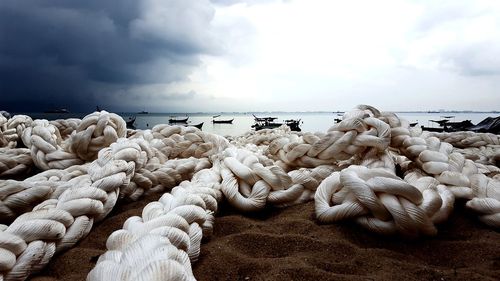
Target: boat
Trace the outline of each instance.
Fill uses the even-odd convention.
[[[286,120],[282,123],[276,122],[272,122],[268,121],[265,118],[263,119],[267,121],[257,121],[254,125],[250,126],[256,130],[277,128],[283,125],[287,125],[293,131],[301,131],[300,127],[299,127],[301,120],[301,119],[296,120],[292,119]],[[261,120],[264,118],[260,118]],[[273,120],[276,119],[275,117]]]
[[[180,119],[174,118],[176,117],[170,117],[172,118],[168,119],[169,123],[187,123],[187,122],[189,118],[189,117],[184,118]]]
[[[232,119],[222,120],[218,120],[214,119],[221,116],[220,115],[217,115],[213,116],[213,118],[212,123],[217,124],[232,124],[232,123],[234,119],[234,118]]]
[[[202,122],[198,124],[184,124],[184,126],[188,127],[190,126],[195,127],[201,130],[204,123],[205,122]]]
[[[434,132],[447,132],[466,131],[474,131],[474,124],[470,121],[472,120],[468,120],[457,122],[451,122],[447,120],[429,120],[431,121],[440,124],[440,127],[427,127],[421,126],[422,130],[424,130]],[[448,122],[443,122],[446,121]]]
[[[496,117],[488,117],[482,121],[477,124],[470,127],[467,129],[469,130],[477,132],[484,132],[496,134],[500,134],[500,116]]]
[[[254,120],[257,122],[272,122],[278,118],[276,117],[258,117],[253,114],[252,115],[254,116]]]
[[[415,127],[418,123],[419,122],[416,122],[408,124],[411,126],[409,127]]]
[[[233,119],[225,120],[212,120],[213,123],[220,124],[232,124],[232,123],[234,119],[233,117]]]
[[[432,132],[444,132],[445,130],[445,128],[443,127],[426,127],[422,125],[421,128],[422,130]]]
[[[446,123],[450,122],[450,121],[446,119],[441,119],[443,120],[429,120],[429,121],[439,124],[440,126],[444,126]]]
[[[149,112],[143,110],[143,111],[138,112],[137,114],[149,114]]]
[[[133,128],[135,127],[134,125],[136,118],[136,116],[132,116],[134,117],[129,117],[129,118],[126,122],[127,127],[129,128]]]
[[[44,112],[45,113],[69,113],[69,111],[67,109],[63,108],[59,109],[51,109]]]

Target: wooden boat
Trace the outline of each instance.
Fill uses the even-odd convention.
[[[450,122],[450,121],[446,119],[441,119],[443,120],[429,120],[429,121],[439,124],[440,126],[444,126],[446,123]]]
[[[445,130],[445,128],[443,127],[429,127],[421,126],[421,129],[425,131],[434,132],[444,132]]]
[[[215,115],[217,116],[213,116],[213,118],[212,123],[217,124],[232,124],[232,123],[234,119],[234,118],[232,119],[222,120],[218,120],[214,119],[221,116],[219,115]]]
[[[136,119],[136,116],[132,116],[134,117],[129,117],[129,118],[126,122],[126,126],[129,127],[134,127],[134,123]]]
[[[409,127],[415,127],[418,123],[419,122],[416,122],[408,124],[411,126]]]
[[[272,122],[278,118],[276,117],[258,117],[253,114],[252,115],[254,116],[254,120],[257,122]]]
[[[169,121],[169,123],[187,123],[187,122],[189,118],[189,117],[178,119],[174,117],[175,118],[171,118],[167,121]]]
[[[205,122],[202,122],[198,124],[185,124],[183,125],[187,127],[190,126],[195,127],[201,130],[204,123]]]
[[[212,120],[213,123],[220,124],[232,124],[232,123],[234,119],[233,117],[233,119],[225,120]]]
[[[291,120],[285,120],[285,122],[283,123],[274,122],[262,121],[256,121],[256,122],[252,127],[256,130],[277,128],[283,125],[287,125],[293,131],[301,131],[300,127],[299,127],[301,119],[297,120],[289,119]]]
[[[43,113],[69,113],[69,111],[68,110],[64,108],[59,108],[61,109],[53,109],[47,110]]]

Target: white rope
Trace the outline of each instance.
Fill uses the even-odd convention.
[[[372,107],[366,106],[359,106],[354,110],[346,114],[342,121],[331,127],[326,134],[304,134],[303,136],[293,135],[275,139],[269,146],[269,153],[273,159],[280,160],[289,166],[294,167],[314,167],[325,164],[329,165],[333,165],[338,161],[349,159],[355,155],[362,155],[372,148],[382,151],[386,149],[390,142],[390,126],[376,117],[380,116],[380,112]]]
[[[497,179],[487,177],[483,174],[500,173],[500,168],[495,166],[476,162],[466,158],[459,150],[455,150],[450,143],[441,141],[432,133],[423,133],[419,130],[411,131],[408,126],[393,114],[383,116],[391,126],[391,146],[400,150],[410,160],[414,161],[416,167],[420,168],[426,173],[433,176],[458,198],[473,199],[467,203],[468,207],[481,213],[480,219],[484,222],[495,227],[500,225],[500,216],[491,214],[495,213],[496,196],[499,184]],[[456,134],[438,134],[438,136],[462,147],[467,144],[473,144],[477,147],[488,145],[493,149],[490,155],[498,155],[498,136],[490,134],[482,134],[461,132]],[[490,192],[481,192],[485,190],[490,190]]]
[[[101,255],[94,269],[89,273],[87,280],[136,280],[195,280],[191,267],[191,263],[197,260],[200,250],[201,237],[211,235],[213,219],[213,213],[217,211],[217,205],[222,197],[219,189],[221,179],[215,169],[205,169],[194,175],[192,182],[186,182],[174,188],[171,193],[166,193],[156,202],[149,203],[143,210],[141,217],[135,216],[128,219],[124,224],[123,229],[113,232],[106,241],[107,252]]]
[[[70,186],[55,199],[49,199],[41,203],[31,211],[20,216],[4,230],[7,235],[1,235],[0,246],[5,251],[11,251],[10,259],[0,266],[3,270],[2,275],[5,280],[24,280],[30,273],[39,269],[46,265],[55,252],[65,249],[73,245],[90,231],[94,220],[99,220],[105,217],[116,203],[120,187],[127,185],[134,170],[134,163],[121,160],[114,160],[109,148],[99,152],[100,157],[88,166],[88,173],[91,181],[91,185],[84,183],[80,186]],[[17,248],[27,245],[20,254],[17,250],[13,251],[11,246],[2,246],[9,245],[12,236],[16,236]],[[16,257],[15,262],[12,263],[12,254]]]
[[[361,105],[344,115],[343,120],[324,133],[297,133],[284,126],[277,129],[246,133],[231,140],[201,131],[193,127],[158,125],[149,130],[126,130],[124,120],[116,114],[103,111],[90,114],[84,118],[52,121],[34,120],[27,116],[17,115],[10,119],[0,117],[0,159],[0,176],[10,180],[0,180],[0,221],[9,222],[16,218],[10,225],[0,225],[0,280],[22,280],[45,265],[56,252],[71,247],[91,230],[93,222],[104,218],[120,198],[138,200],[144,193],[166,192],[159,201],[148,204],[140,217],[131,218],[108,239],[107,251],[89,275],[88,280],[154,280],[158,278],[194,280],[190,264],[199,257],[201,238],[210,236],[218,203],[224,198],[237,209],[244,211],[258,211],[269,205],[283,207],[315,199],[316,215],[319,221],[327,223],[350,219],[375,232],[387,234],[397,233],[412,237],[436,234],[435,224],[445,221],[453,209],[455,197],[469,199],[467,207],[478,213],[481,221],[495,227],[500,227],[500,170],[496,165],[500,159],[498,135],[470,133],[436,134],[410,128],[408,122],[391,113],[381,112],[370,106]],[[22,181],[11,179],[28,173],[33,164],[43,172]]]
[[[70,118],[68,119],[59,119],[50,121],[49,120],[50,124],[54,125],[58,129],[63,140],[67,139],[68,137],[72,135],[73,132],[76,132],[79,126],[82,121],[81,119],[74,118]]]
[[[500,229],[500,181],[492,179],[480,174],[477,174],[470,177],[472,189],[474,190],[475,197],[466,203],[467,207],[479,213],[479,219],[486,224]]]
[[[336,172],[322,182],[318,188],[315,197],[316,215],[319,221],[327,223],[348,219],[355,219],[358,224],[375,232],[383,234],[400,233],[407,236],[414,237],[420,234],[427,235],[435,235],[437,232],[432,219],[441,208],[443,201],[436,190],[436,182],[429,181],[429,179],[423,179],[419,184],[421,188],[430,191],[422,193],[417,188],[384,169],[378,168],[371,169],[361,166],[352,165],[340,172]]]
[[[426,132],[430,135],[438,138],[442,141],[452,144],[454,147],[461,148],[480,147],[490,145],[500,145],[500,136],[490,133],[478,133],[467,131],[463,131],[459,132],[445,132],[441,133],[433,132]]]
[[[0,178],[5,178],[14,177],[27,174],[31,169],[33,165],[33,162],[30,154],[30,150],[25,148],[17,148],[13,149],[5,148],[0,148]]]
[[[154,156],[154,152],[149,149],[149,143],[140,137],[129,140],[119,138],[108,147],[99,151],[99,158],[88,165],[84,165],[87,173],[63,182],[59,181],[66,175],[57,173],[64,170],[49,170],[36,176],[36,180],[45,180],[42,185],[40,181],[35,183],[33,179],[20,182],[9,181],[11,193],[6,194],[4,198],[7,206],[12,207],[4,212],[6,217],[11,217],[14,212],[24,212],[34,203],[44,200],[30,212],[24,214],[18,217],[5,231],[19,237],[27,243],[31,242],[38,246],[43,242],[44,247],[38,247],[36,256],[44,256],[43,260],[32,258],[26,262],[25,251],[32,249],[28,246],[21,254],[11,252],[8,256],[14,256],[18,257],[13,265],[10,259],[0,266],[6,269],[3,275],[6,280],[19,278],[23,279],[31,273],[42,267],[48,262],[55,252],[70,247],[89,232],[94,220],[101,220],[111,211],[119,196],[136,199],[146,191],[157,192],[176,185],[184,179],[190,178],[194,173],[211,165],[207,158],[197,159],[193,158],[168,161],[162,165],[149,161]],[[44,121],[38,121],[31,131],[39,132],[40,123],[45,128],[53,128]],[[190,234],[195,241],[199,237],[196,225],[192,225]],[[206,134],[204,138],[212,140],[212,144],[220,139]],[[67,218],[64,223],[58,220],[62,213]],[[213,146],[203,153],[209,153],[217,149]],[[57,210],[58,214],[55,218],[52,210]],[[29,199],[19,202],[16,198]],[[58,138],[48,138],[53,141]],[[11,201],[18,204],[9,204]],[[30,266],[24,266],[27,262]]]
[[[25,129],[30,126],[33,120],[29,116],[23,115],[15,115],[7,121],[2,131],[3,136],[8,143],[7,147],[13,148],[18,146],[21,144],[17,142],[19,142]]]

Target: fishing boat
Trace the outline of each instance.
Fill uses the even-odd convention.
[[[235,118],[224,120],[218,120],[214,119],[221,116],[220,115],[215,115],[217,116],[213,116],[213,118],[212,123],[217,124],[232,124],[232,123],[234,119]]]
[[[190,126],[195,127],[201,130],[204,123],[205,122],[200,122],[202,123],[194,124],[184,124],[184,126],[188,127]]]
[[[258,117],[253,114],[252,114],[254,118],[255,122],[272,122],[278,118],[276,117]]]
[[[427,127],[421,126],[422,130],[430,131],[435,132],[447,132],[466,131],[471,130],[474,126],[474,124],[469,120],[454,122],[450,121],[449,119],[455,117],[453,116],[444,116],[442,117],[446,119],[438,120],[428,120],[435,123],[436,123],[440,125],[440,127]]]
[[[292,119],[286,120],[282,123],[270,121],[268,120],[274,120],[278,118],[270,117],[259,118],[255,116],[254,115],[255,120],[256,120],[255,124],[250,127],[254,128],[256,130],[277,128],[283,125],[287,125],[293,131],[301,131],[300,127],[299,127],[301,120],[301,119],[296,120]],[[265,120],[263,121],[257,121],[258,120]]]
[[[170,117],[172,118],[168,119],[169,123],[187,123],[187,122],[189,118],[190,117],[183,118],[179,118],[179,119],[175,117]]]
[[[47,110],[43,113],[69,113],[69,111],[67,109],[63,108],[59,109],[53,109]]]
[[[132,128],[136,127],[134,125],[136,118],[136,116],[132,116],[134,117],[129,117],[129,118],[126,122],[127,129],[128,128]]]
[[[444,126],[446,123],[450,122],[450,121],[446,119],[441,119],[443,120],[430,120],[428,121],[433,122],[439,124],[440,126]]]
[[[421,128],[422,130],[432,132],[444,132],[445,130],[445,128],[443,127],[426,127],[422,125]]]

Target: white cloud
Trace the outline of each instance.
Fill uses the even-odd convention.
[[[252,5],[239,4],[217,7],[214,22],[215,27],[230,26],[233,20],[232,31],[227,33],[228,51],[239,56],[203,57],[204,66],[191,76],[191,84],[198,92],[212,95],[218,98],[232,98],[239,101],[236,110],[321,110],[348,109],[359,103],[377,104],[380,108],[393,110],[439,108],[462,109],[497,109],[500,99],[496,97],[496,90],[500,84],[497,76],[500,72],[500,13],[500,2],[492,1],[399,1],[393,0],[371,1],[317,1],[296,0],[287,2],[278,1]],[[238,33],[238,21],[243,24],[245,32]],[[236,57],[245,57],[242,63],[234,63]],[[471,96],[475,96],[475,101],[471,103]],[[214,106],[228,106],[221,103]]]

